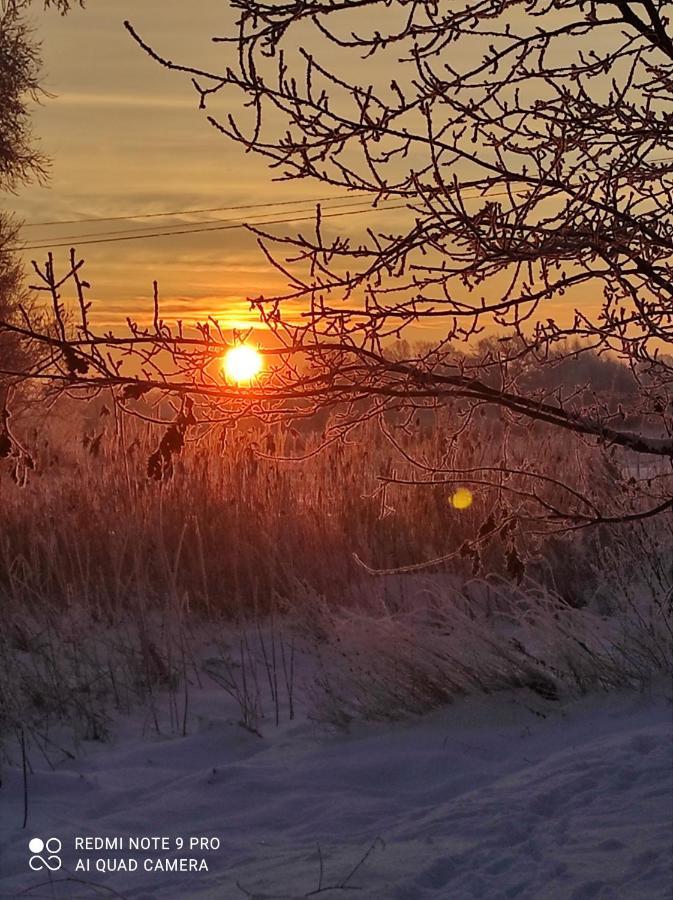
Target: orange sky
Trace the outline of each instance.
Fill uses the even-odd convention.
[[[231,45],[212,43],[211,36],[231,33],[231,10],[220,0],[193,0],[188,4],[151,0],[91,0],[86,10],[76,9],[66,18],[34,7],[32,15],[42,45],[45,87],[55,96],[35,110],[34,126],[44,152],[52,158],[51,182],[45,187],[31,185],[9,203],[26,224],[21,236],[26,244],[43,246],[25,252],[26,261],[43,259],[50,246],[65,265],[70,245],[86,258],[86,276],[92,285],[93,315],[96,324],[121,328],[128,316],[145,323],[152,318],[152,280],[159,280],[163,317],[191,322],[215,315],[225,327],[242,327],[255,321],[244,298],[285,290],[284,279],[268,265],[249,232],[233,228],[196,234],[99,244],[85,243],[99,236],[117,237],[120,229],[153,232],[159,226],[183,227],[195,223],[229,225],[243,216],[288,216],[288,207],[247,212],[229,210],[163,219],[74,223],[35,227],[34,223],[256,204],[297,203],[298,216],[312,215],[311,197],[343,198],[343,192],[312,182],[274,182],[265,162],[214,131],[200,111],[189,77],[165,70],[145,56],[122,27],[128,17],[138,32],[167,59],[216,69],[224,67],[235,50]],[[341,215],[325,223],[323,234],[338,231],[358,238],[367,225],[382,231],[394,230],[396,212],[377,211],[354,217]],[[569,295],[546,302],[545,315],[569,315]],[[309,221],[298,225],[279,226],[279,232],[311,228]],[[221,102],[215,112],[222,120],[229,110]],[[426,335],[428,329],[414,329],[407,337]],[[332,199],[327,206],[352,201]]]
[[[250,234],[238,229],[176,237],[90,245],[83,243],[100,232],[117,232],[121,229],[155,230],[155,225],[179,225],[207,220],[236,220],[247,213],[232,211],[129,222],[107,222],[35,227],[28,223],[301,200],[344,194],[313,183],[274,183],[263,162],[214,132],[200,111],[189,78],[163,70],[140,51],[122,27],[125,17],[163,53],[179,61],[222,64],[224,55],[233,51],[211,43],[210,36],[226,32],[225,6],[217,0],[194,0],[187,5],[160,1],[98,0],[62,19],[56,13],[32,11],[36,30],[42,42],[45,88],[55,95],[35,111],[34,127],[44,152],[53,159],[49,186],[29,186],[9,203],[27,224],[21,235],[26,244],[73,244],[85,258],[97,322],[119,326],[129,314],[142,320],[151,315],[152,280],[159,279],[164,315],[190,321],[215,313],[227,324],[244,324],[250,317],[244,298],[284,286],[265,261]],[[25,251],[26,261],[44,258],[46,248]],[[366,215],[385,228],[385,213]],[[270,218],[287,215],[287,207],[269,212]],[[55,249],[65,264],[68,248]],[[306,215],[311,203],[296,206]],[[334,223],[342,228],[347,219],[337,218]]]

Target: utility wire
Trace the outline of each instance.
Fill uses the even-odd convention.
[[[64,242],[75,241],[81,239],[143,235],[144,232],[155,232],[158,227],[162,229],[195,229],[201,226],[233,223],[244,224],[240,218],[213,218],[190,223],[176,223],[163,225],[143,226],[131,229],[120,229],[108,231],[89,231],[85,233],[60,235],[54,239]],[[353,209],[370,208],[370,203],[359,202],[336,204],[322,207],[323,212],[342,209]],[[292,211],[292,217],[306,213],[315,213],[315,206],[299,208]],[[252,223],[256,220],[273,215],[274,211],[270,211],[246,218],[245,223]],[[34,243],[46,240],[48,238],[35,238]],[[171,231],[167,231],[165,236],[170,236]]]
[[[169,233],[158,232],[153,234],[133,235],[79,241],[78,246],[113,243],[124,241],[144,240],[150,238],[170,237],[208,232],[217,232],[235,229],[245,228],[247,223],[237,222],[231,224],[198,228],[176,231]],[[65,247],[70,247],[72,242],[54,243],[53,242],[8,248],[9,250],[22,252],[43,249],[55,249]],[[253,223],[257,226],[272,225],[308,221],[315,222],[315,214],[309,216],[274,219]],[[323,214],[322,219],[336,217],[360,215],[379,211],[378,207],[367,207],[366,209]],[[399,204],[395,206],[385,208],[389,210],[407,208],[407,204]]]
[[[139,219],[146,219],[208,213],[291,206],[306,203],[313,203],[370,196],[371,191],[367,193],[353,193],[317,198],[311,198],[289,201],[281,201],[265,203],[216,207],[211,208],[179,210],[153,213],[141,213],[104,217],[98,217],[23,223],[22,228],[41,227],[119,221],[131,221]]]
[[[247,227],[248,221],[240,221],[220,220],[228,224],[200,227],[201,223],[194,223],[192,227],[181,228],[177,225],[166,225],[158,227],[180,229],[142,234],[137,233],[144,230],[142,226],[131,231],[125,230],[97,233],[89,233],[59,239],[58,243],[46,242],[46,238],[37,239],[42,243],[6,248],[11,251],[24,251],[68,247],[75,241],[81,246],[196,234],[201,233],[223,231]],[[346,211],[335,213],[323,213],[322,218],[332,218],[347,215],[359,215],[372,212],[409,208],[408,202],[387,206],[368,206],[364,209],[360,209],[361,204],[344,204],[326,209],[348,207]],[[484,198],[525,195],[527,190],[497,192],[479,191],[463,194],[464,199]],[[315,213],[310,216],[293,216],[285,218],[249,222],[254,225],[265,225],[286,224],[294,222],[315,221]],[[219,209],[264,208],[285,206],[308,202],[321,202],[320,198],[312,200],[300,201],[286,201],[275,204],[255,204],[244,207],[222,207]],[[336,196],[321,199],[326,200],[371,196],[371,194],[353,194]],[[79,222],[94,221],[113,221],[129,219],[134,217],[110,217],[105,219],[89,220],[74,220]],[[180,213],[148,214],[153,217],[176,215]],[[655,162],[673,160],[672,156],[651,161]],[[302,213],[306,210],[300,209],[297,213]],[[273,210],[265,215],[273,214]],[[107,237],[99,235],[112,235]]]
[[[273,209],[268,212],[260,214],[264,221],[257,221],[261,216],[252,217],[243,221],[233,221],[229,219],[217,219],[183,225],[178,223],[159,226],[163,229],[173,229],[169,231],[156,231],[144,234],[151,226],[141,226],[137,228],[103,232],[90,232],[67,236],[59,236],[56,243],[45,238],[37,238],[35,243],[7,248],[11,251],[42,249],[52,247],[57,248],[67,246],[76,241],[81,245],[114,242],[137,239],[177,236],[245,227],[249,224],[280,224],[315,219],[315,215],[308,217],[294,215],[290,217],[265,221],[265,217],[273,214]],[[392,209],[408,208],[408,202],[385,206],[381,204],[394,202],[395,197],[374,207],[367,204],[366,209],[361,209],[363,203],[343,204],[325,207],[325,210],[342,209],[352,210],[352,214],[357,214]],[[494,197],[526,193],[522,191],[490,193],[476,192],[464,195],[466,199],[481,197]],[[334,217],[335,213],[323,212],[322,218]],[[211,223],[227,223],[220,227],[211,227]],[[297,214],[308,212],[308,209],[295,210]],[[321,202],[319,201],[294,201],[295,203],[304,202]],[[342,195],[346,196],[372,196],[370,195]],[[259,208],[267,205],[261,204],[253,208]],[[101,219],[91,221],[110,221]]]
[[[208,208],[179,210],[151,213],[140,213],[103,217],[96,217],[23,223],[21,228],[46,227],[75,224],[82,224],[118,221],[132,221],[140,219],[147,219],[201,214],[215,212],[237,211],[253,209],[276,208],[302,204],[334,201],[369,197],[376,192],[371,191],[367,192],[350,193],[317,198],[310,198],[288,201],[279,201],[264,203],[225,206]],[[648,161],[652,163],[673,161],[673,157],[659,157]],[[473,196],[481,196],[480,193]]]
[[[71,246],[74,241],[80,246],[177,236],[244,228],[249,224],[256,225],[288,224],[294,222],[315,221],[315,212],[310,216],[295,216],[259,221],[246,220],[233,222],[229,225],[229,220],[222,220],[228,224],[200,227],[202,223],[195,223],[191,226],[167,225],[161,227],[179,230],[153,232],[145,234],[137,233],[141,228],[130,231],[108,232],[98,233],[94,232],[57,239],[56,243],[45,238],[37,239],[39,243],[11,247],[7,250],[24,252],[41,249],[55,249]],[[366,213],[409,208],[409,203],[405,202],[389,206],[373,206],[367,205],[365,209],[360,209],[361,204],[353,204],[353,208],[344,212],[334,213],[326,212],[321,214],[323,219],[349,215],[358,215]],[[485,198],[526,194],[526,190],[485,193],[481,191],[463,195],[465,199]],[[339,206],[326,209],[342,208]],[[306,210],[298,210],[299,214]],[[351,206],[349,203],[341,206]]]

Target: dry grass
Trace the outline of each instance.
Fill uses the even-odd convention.
[[[264,704],[267,719],[279,718],[279,698],[290,699],[286,664],[279,655],[294,644],[285,629],[301,619],[305,650],[323,665],[322,691],[317,699],[323,717],[342,722],[358,716],[393,718],[430,709],[463,692],[525,685],[551,695],[644,682],[670,664],[672,525],[659,519],[561,538],[539,535],[530,502],[481,484],[471,484],[476,499],[470,510],[454,510],[448,500],[457,483],[383,488],[378,476],[409,478],[413,470],[372,423],[353,441],[335,444],[302,464],[264,458],[305,454],[320,439],[320,433],[229,434],[225,444],[216,433],[186,447],[168,481],[147,479],[146,462],[158,439],[140,424],[120,429],[100,405],[83,426],[71,425],[72,416],[24,437],[35,455],[36,468],[22,487],[1,473],[0,596],[4,611],[0,640],[0,728],[26,734],[30,745],[48,754],[57,724],[66,720],[76,738],[105,738],[113,715],[146,703],[149,727],[180,732],[188,727],[189,686],[207,675],[196,660],[191,632],[200,623],[238,629],[247,643],[221,653],[215,671],[224,689],[239,702],[243,724],[256,731]],[[420,420],[396,437],[403,450],[423,462],[442,458],[446,467],[497,465],[505,453],[509,467],[524,467],[532,452],[556,475],[562,470],[576,488],[599,500],[628,478],[613,459],[580,442],[541,431],[505,430],[497,417],[484,417],[476,440],[465,433],[449,442],[450,413],[431,422]],[[423,576],[371,576],[354,558],[387,570],[448,554],[452,559]],[[285,617],[279,645],[271,645],[259,625],[272,614]],[[158,693],[169,697],[167,722],[156,702]],[[529,490],[534,482],[519,477],[517,488]],[[563,502],[562,491],[553,487],[547,496]]]
[[[298,435],[289,430],[267,436],[249,429],[247,434],[212,435],[186,446],[167,481],[148,479],[145,462],[156,446],[157,435],[138,424],[118,432],[109,414],[61,433],[56,426],[26,436],[37,465],[22,488],[0,471],[0,494],[4,519],[0,542],[0,593],[15,607],[40,609],[78,603],[105,619],[140,603],[160,606],[178,599],[193,610],[235,615],[242,609],[262,608],[278,597],[292,604],[300,584],[338,604],[370,594],[374,583],[354,556],[375,568],[403,567],[454,553],[446,569],[457,577],[494,574],[521,576],[520,563],[525,559],[537,581],[557,577],[569,543],[542,543],[530,514],[534,507],[523,495],[541,488],[531,478],[496,476],[503,486],[515,486],[514,495],[484,484],[480,472],[468,477],[476,500],[470,510],[455,510],[448,500],[462,476],[431,486],[394,485],[386,487],[381,478],[429,477],[406,461],[372,422],[350,442],[336,443],[301,464],[264,458],[267,453],[288,458],[308,452],[319,442],[320,433]],[[504,431],[499,419],[485,417],[475,437],[466,432],[450,441],[449,414],[433,423],[419,421],[408,431],[394,434],[404,453],[412,454],[422,464],[442,459],[448,468],[498,467],[506,455],[509,468],[528,469],[531,448],[550,474],[567,476],[572,484],[597,499],[614,488],[608,459],[580,441],[542,431]],[[547,497],[561,505],[569,499],[559,487],[545,487]],[[587,578],[570,602],[580,605]],[[580,552],[587,539],[581,534],[573,542]]]
[[[590,608],[576,609],[548,590],[534,587],[514,588],[506,583],[475,581],[459,589],[438,591],[431,582],[413,606],[395,612],[315,609],[314,627],[324,640],[315,643],[321,665],[313,695],[318,717],[343,727],[354,719],[393,720],[429,712],[465,695],[524,688],[550,702],[598,690],[643,689],[656,677],[671,671],[673,644],[673,611],[657,597],[639,597],[636,604],[623,594],[615,595],[613,615],[604,617]]]

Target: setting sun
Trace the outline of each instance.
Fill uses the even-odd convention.
[[[253,348],[244,344],[240,344],[229,350],[225,355],[223,361],[223,369],[227,380],[240,384],[249,382],[263,369],[263,362],[261,354]]]

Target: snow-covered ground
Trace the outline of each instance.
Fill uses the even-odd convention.
[[[60,763],[54,771],[36,757],[29,781],[29,826],[23,830],[23,781],[20,768],[6,767],[0,795],[0,893],[3,897],[88,898],[107,897],[233,900],[239,898],[359,897],[368,900],[441,900],[528,898],[539,900],[654,900],[672,897],[671,847],[673,815],[673,745],[670,686],[662,683],[647,694],[601,695],[562,705],[522,692],[468,698],[426,718],[399,725],[358,725],[347,734],[328,732],[303,716],[279,726],[265,724],[261,738],[235,725],[234,712],[221,692],[206,687],[191,697],[192,727],[187,737],[151,735],[138,717],[120,722],[113,743],[81,747],[77,760]],[[29,838],[60,840],[62,867],[54,872],[29,870]],[[157,859],[203,858],[207,872],[156,872]],[[75,849],[77,838],[123,838],[122,850]],[[171,850],[128,850],[131,836],[167,837]],[[219,838],[219,849],[175,850],[176,838]],[[136,861],[138,871],[106,873],[95,870],[98,859]]]

